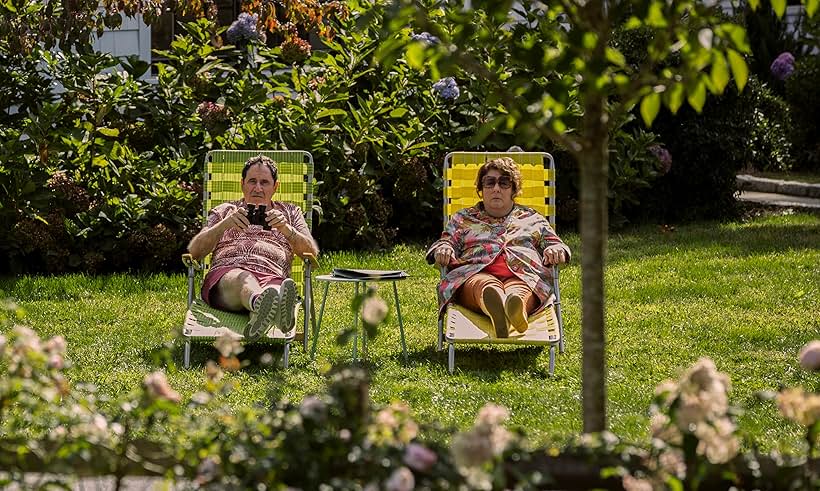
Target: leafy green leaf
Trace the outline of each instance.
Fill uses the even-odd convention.
[[[328,108],[330,109],[325,109],[321,111],[316,115],[317,119],[334,116],[342,116],[348,114],[345,110],[337,108]]]
[[[744,59],[740,54],[733,50],[729,49],[727,52],[729,64],[738,89],[742,91],[746,84],[748,77],[748,68]]]
[[[665,15],[663,11],[663,2],[653,1],[650,5],[646,20],[647,26],[662,28],[668,25]]]
[[[699,79],[690,89],[687,99],[691,107],[699,113],[701,112],[706,99],[706,85],[703,80]]]
[[[728,36],[736,48],[742,52],[749,52],[750,50],[745,29],[735,24],[729,23],[723,23],[715,30],[722,36]]]
[[[392,110],[389,115],[392,118],[400,118],[404,116],[408,111],[408,109],[403,107],[399,107]]]
[[[660,109],[661,96],[657,92],[653,92],[643,98],[640,105],[640,112],[645,124],[651,126]]]
[[[666,101],[667,105],[672,113],[676,114],[683,102],[685,93],[684,89],[683,84],[679,83],[674,84],[669,86],[665,94]]]
[[[782,18],[785,12],[787,3],[786,0],[771,0],[771,4],[774,11],[778,17],[778,18]]]
[[[723,93],[724,90],[729,81],[729,68],[725,58],[721,52],[715,51],[713,54],[713,62],[710,77],[718,93]]]
[[[611,47],[607,47],[605,54],[608,61],[617,66],[622,67],[626,65],[626,60],[624,56],[621,52],[616,49]]]
[[[639,28],[643,26],[643,22],[638,17],[632,16],[627,20],[627,21],[624,26],[625,29],[629,30]]]
[[[423,44],[419,42],[409,44],[406,53],[406,58],[409,65],[414,68],[418,70],[424,69],[424,54],[425,48]]]
[[[97,131],[102,134],[109,137],[115,137],[119,136],[119,130],[115,128],[104,127],[100,127],[96,129],[98,130]]]
[[[419,142],[414,144],[407,148],[407,151],[409,151],[423,148],[431,146],[435,144],[435,142],[425,141],[423,142]]]
[[[806,12],[809,18],[812,18],[818,10],[818,6],[820,6],[820,0],[805,0],[805,4]]]
[[[591,32],[585,32],[582,37],[582,44],[584,48],[589,50],[593,49],[596,45],[598,40],[598,34]]]

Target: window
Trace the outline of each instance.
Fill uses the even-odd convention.
[[[191,16],[183,16],[170,12],[166,12],[157,19],[151,26],[151,46],[152,50],[166,50],[170,48],[171,43],[175,36],[185,31],[179,23],[189,22],[195,18]],[[241,11],[242,0],[216,0],[218,25],[223,26],[229,26],[238,16]],[[158,57],[154,54],[153,61],[161,61],[163,57]]]

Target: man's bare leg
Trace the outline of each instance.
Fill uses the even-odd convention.
[[[261,293],[262,288],[254,276],[248,272],[240,269],[232,269],[223,275],[215,286],[213,293],[215,294],[212,302],[217,307],[224,310],[228,310],[236,312],[244,310],[251,311],[251,296]]]

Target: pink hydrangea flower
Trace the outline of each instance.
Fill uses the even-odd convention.
[[[806,344],[801,350],[799,354],[800,365],[807,370],[816,371],[820,370],[820,340],[813,340]]]
[[[144,380],[144,385],[149,396],[155,399],[165,399],[177,403],[181,400],[180,394],[173,389],[168,382],[164,373],[160,371],[156,371],[146,376]]]
[[[428,472],[438,460],[436,453],[421,444],[416,443],[412,443],[407,446],[403,460],[406,465],[412,469],[421,472]]]

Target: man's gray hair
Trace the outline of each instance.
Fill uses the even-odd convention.
[[[250,168],[255,165],[264,165],[270,170],[274,184],[278,178],[278,167],[276,162],[267,156],[261,155],[256,155],[258,156],[250,157],[245,163],[242,172],[242,179],[245,179]]]

